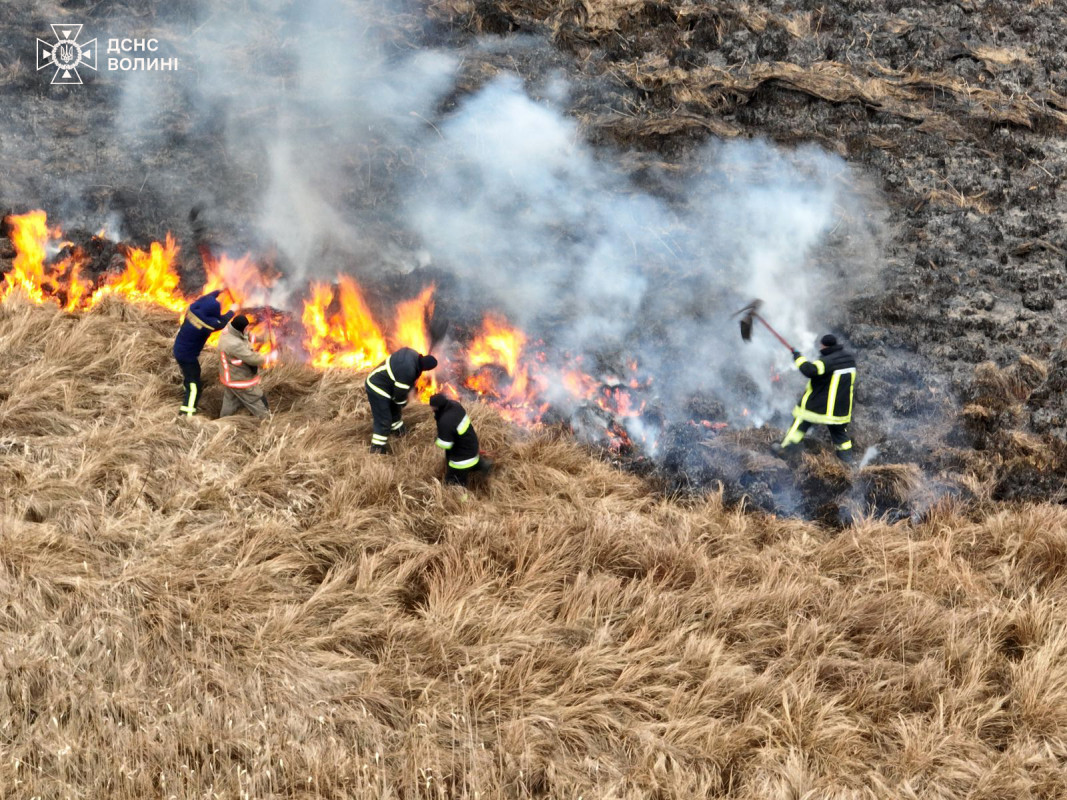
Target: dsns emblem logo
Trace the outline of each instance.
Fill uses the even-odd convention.
[[[57,41],[54,43],[37,38],[37,69],[41,70],[47,67],[55,67],[56,71],[50,84],[57,85],[81,85],[83,82],[77,67],[84,66],[95,71],[97,67],[96,39],[80,44],[77,40],[84,26],[80,24],[51,24],[52,29]]]

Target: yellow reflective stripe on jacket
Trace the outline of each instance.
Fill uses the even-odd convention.
[[[391,369],[391,355],[385,359],[384,367],[391,381],[399,388],[406,389],[411,389],[410,385],[401,383],[396,379]]]
[[[793,416],[797,418],[814,424],[835,425],[848,424],[851,420],[851,416],[834,416],[825,414],[821,414],[809,411],[798,406],[793,409]]]
[[[480,455],[473,456],[474,457],[460,461],[449,461],[448,465],[454,469],[468,469],[476,465],[480,459]]]
[[[214,331],[214,328],[201,320],[194,314],[190,311],[186,310],[185,319],[197,328]]]
[[[813,362],[809,362],[804,356],[800,356],[793,362],[798,369],[805,363],[811,363],[816,367],[818,376],[825,374],[825,363],[821,360],[817,360]]]
[[[827,399],[826,410],[827,414],[831,414],[835,411],[836,395],[838,390],[840,378],[840,373],[835,371],[831,377],[827,395]]]
[[[466,433],[470,426],[471,422],[468,416],[466,414],[457,426],[456,431],[458,435],[462,435]]]
[[[827,414],[822,414],[808,410],[800,406],[796,406],[793,410],[792,415],[796,418],[815,424],[822,424],[826,425],[835,424],[848,424],[851,420],[851,415],[841,416],[835,416]]]
[[[380,395],[391,400],[392,398],[389,393],[371,382],[370,378],[379,372],[386,368],[384,364],[371,372],[366,379],[366,384],[367,388],[374,391]]]
[[[454,443],[437,438],[435,443],[437,447],[447,450],[452,448],[454,445]]]
[[[368,380],[367,379],[366,384],[367,388],[371,390],[388,399],[391,399],[391,396],[384,390],[380,388]]]
[[[837,370],[833,372],[828,390],[826,410],[828,414],[832,414],[835,408],[836,402],[836,396],[838,391],[840,379],[843,374],[850,374],[855,375],[856,371],[856,367]],[[853,377],[850,387],[849,409],[848,414],[851,415],[852,403],[852,389],[851,384],[855,382]]]

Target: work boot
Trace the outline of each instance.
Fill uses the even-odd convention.
[[[390,455],[386,445],[379,445],[375,444],[370,446],[370,452],[373,454],[386,455]]]
[[[772,445],[771,450],[772,454],[783,459],[788,459],[801,452],[801,447],[799,443],[784,445],[776,443]]]
[[[398,438],[403,438],[409,433],[408,429],[405,424],[400,426],[400,427],[392,431],[390,434]]]
[[[489,475],[493,469],[494,463],[491,459],[484,455],[481,455],[478,465],[479,471],[485,475]]]
[[[851,449],[847,450],[836,450],[836,455],[838,459],[842,462],[846,464],[852,464],[853,460],[853,453]]]

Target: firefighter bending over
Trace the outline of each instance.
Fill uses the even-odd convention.
[[[853,355],[844,350],[833,334],[827,334],[820,339],[820,359],[810,362],[797,351],[793,350],[794,364],[809,380],[806,390],[793,412],[794,422],[781,443],[781,450],[785,452],[799,444],[813,424],[826,425],[838,456],[843,461],[851,461],[852,443],[847,425],[851,422],[856,374],[856,363]]]
[[[234,317],[224,330],[219,340],[218,349],[220,360],[220,380],[223,386],[223,400],[220,418],[235,414],[242,406],[258,419],[269,416],[269,408],[265,394],[259,386],[260,378],[258,371],[268,360],[268,355],[257,352],[254,348],[255,341],[246,331],[249,320],[244,314]]]
[[[402,419],[402,411],[410,393],[423,372],[434,369],[438,363],[433,355],[422,355],[412,348],[404,347],[391,354],[368,375],[365,385],[373,417],[373,432],[371,440],[371,453],[387,454],[388,435],[402,437],[407,433]]]
[[[179,414],[190,417],[198,413],[198,404],[201,392],[201,371],[199,357],[210,335],[225,328],[235,314],[231,311],[223,314],[218,297],[226,290],[221,289],[209,293],[195,300],[186,311],[173,346],[173,355],[182,373],[185,395]]]
[[[433,409],[437,425],[437,433],[436,446],[445,451],[445,483],[467,487],[470,475],[474,472],[483,472],[488,473],[492,465],[490,460],[480,454],[479,441],[469,417],[461,404],[439,393],[430,397],[429,404]]]

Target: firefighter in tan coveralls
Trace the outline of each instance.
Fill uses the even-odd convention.
[[[222,332],[217,347],[220,360],[220,381],[223,386],[223,400],[220,418],[234,415],[242,406],[259,419],[270,415],[266,396],[259,386],[260,378],[257,370],[268,361],[268,355],[254,351],[254,341],[246,332],[249,321],[244,314],[234,317]]]

